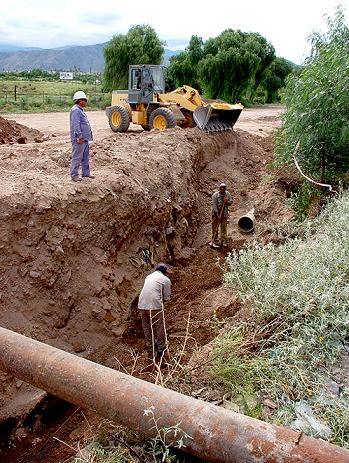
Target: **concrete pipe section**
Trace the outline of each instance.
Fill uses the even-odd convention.
[[[250,233],[254,230],[255,224],[254,225],[255,220],[254,213],[254,207],[253,209],[248,212],[248,213],[244,215],[239,218],[238,223],[239,230],[243,233]]]
[[[250,463],[349,463],[349,451],[291,430],[263,422],[192,398],[100,365],[0,327],[0,369],[22,380],[83,408],[90,409],[107,418],[150,437],[154,437],[154,417],[158,422],[158,427],[169,427],[179,425],[180,429],[190,437],[184,436],[185,451],[211,462]],[[178,441],[178,435],[172,439]],[[150,409],[152,413],[146,413]]]

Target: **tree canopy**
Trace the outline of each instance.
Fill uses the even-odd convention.
[[[192,36],[188,47],[181,53],[171,58],[169,70],[169,76],[174,86],[180,86],[185,84],[193,86],[210,98],[218,98],[228,101],[240,101],[253,100],[258,89],[262,86],[266,94],[268,92],[263,85],[268,82],[265,78],[269,74],[269,81],[276,75],[279,79],[275,79],[273,90],[270,89],[269,98],[275,98],[276,92],[284,82],[284,76],[281,70],[281,62],[276,66],[272,66],[275,60],[275,51],[272,45],[258,33],[246,33],[239,30],[227,29],[215,38],[211,38],[204,42],[200,37]],[[284,71],[291,72],[292,66],[283,66]]]
[[[203,56],[203,39],[195,35],[191,37],[188,47],[187,46],[186,50],[172,57],[168,71],[168,80],[173,87],[178,87],[185,84],[196,88],[201,92],[201,87],[198,76],[197,67]]]
[[[311,36],[312,51],[300,75],[290,75],[285,91],[285,100],[287,109],[284,118],[284,124],[276,139],[276,150],[277,160],[281,162],[291,162],[292,154],[298,141],[300,142],[299,149],[297,155],[305,172],[322,180],[328,180],[339,173],[348,171],[349,165],[348,149],[349,145],[349,29],[345,22],[343,10],[339,7],[333,19],[327,18],[328,31],[324,34],[316,33]]]
[[[285,59],[277,57],[267,68],[263,74],[261,83],[266,93],[266,103],[271,103],[279,99],[278,91],[285,86],[286,82],[286,78],[295,68],[294,64]]]
[[[164,51],[164,43],[160,40],[155,31],[150,25],[135,25],[130,28],[127,34],[121,34],[113,36],[104,49],[105,65],[103,84],[104,91],[127,88],[128,78],[128,66],[134,64],[160,64]]]

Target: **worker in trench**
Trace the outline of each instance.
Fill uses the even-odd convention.
[[[155,271],[148,275],[145,279],[144,284],[139,297],[138,304],[138,308],[140,312],[143,329],[146,341],[147,350],[149,355],[154,361],[159,362],[163,360],[168,360],[168,355],[166,355],[167,347],[167,341],[164,311],[164,302],[170,299],[171,293],[171,280],[166,276],[168,269],[164,262],[155,266]]]
[[[226,247],[227,245],[227,221],[229,213],[229,208],[233,202],[231,194],[227,191],[227,187],[225,183],[220,183],[219,190],[212,194],[212,239],[210,243],[211,248],[220,248],[221,246]]]
[[[87,95],[82,91],[76,91],[73,97],[74,105],[70,111],[70,135],[72,146],[72,154],[70,170],[71,180],[76,182],[77,181],[81,181],[79,174],[80,165],[82,172],[82,177],[87,178],[94,178],[94,176],[90,174],[89,159],[89,143],[93,140],[92,131],[90,125],[84,110],[87,104]]]

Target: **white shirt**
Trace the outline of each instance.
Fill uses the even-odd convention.
[[[138,309],[143,310],[161,310],[163,307],[163,302],[169,299],[171,295],[171,280],[160,271],[158,270],[146,276],[144,284],[139,297]]]

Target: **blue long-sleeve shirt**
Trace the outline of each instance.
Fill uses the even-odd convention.
[[[79,105],[75,104],[71,109],[70,114],[70,134],[71,142],[76,142],[77,139],[82,139],[86,141],[91,141],[93,138],[91,128],[89,122],[85,113],[83,109]]]

